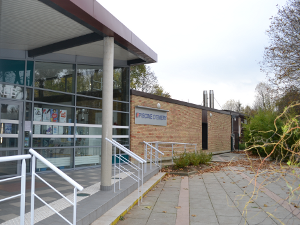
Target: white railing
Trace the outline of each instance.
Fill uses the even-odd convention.
[[[25,159],[31,159],[31,169],[32,173],[31,182],[31,225],[35,224],[34,223],[34,199],[35,197],[45,204],[47,206],[57,214],[69,224],[72,225],[76,225],[77,197],[77,190],[82,191],[83,187],[47,160],[35,151],[32,148],[28,151],[32,154],[24,155],[12,156],[0,157],[0,163],[3,162],[22,160],[21,175],[22,176],[18,176],[1,180],[0,181],[1,182],[7,181],[19,178],[21,178],[21,193],[4,199],[0,200],[0,202],[12,199],[17,197],[21,197],[20,204],[20,224],[23,225],[25,224],[25,206],[26,184],[26,163]],[[62,197],[72,205],[73,205],[73,224],[69,221],[52,207],[42,199],[35,193],[35,178],[37,177]],[[38,159],[47,166],[59,175],[69,183],[74,186],[74,201],[72,202],[52,186],[46,181],[38,175],[35,172],[36,159]]]
[[[151,144],[144,141],[143,142],[145,146],[144,153],[144,158],[148,163],[148,159],[150,164],[150,169],[152,169],[152,165],[153,163],[159,167],[161,170],[161,164],[162,160],[160,156],[159,158],[159,155],[164,155],[164,153],[160,151],[155,147],[151,145]],[[145,172],[147,169],[147,164],[145,167]],[[150,147],[150,151],[148,151],[148,147]],[[154,149],[155,153],[153,155],[153,151]],[[149,154],[149,159],[148,157]],[[154,161],[153,159],[154,157]]]
[[[144,175],[143,168],[143,164],[147,162],[131,151],[114,140],[109,140],[107,137],[106,140],[107,141],[113,145],[113,154],[114,174],[114,179],[116,179],[116,169],[119,170],[119,191],[121,188],[121,180],[120,173],[122,172],[126,174],[138,183],[138,206],[139,204],[139,198],[140,200],[140,197],[142,202],[143,195],[140,196],[140,181],[142,186],[141,194],[143,190],[143,179]],[[134,159],[138,162],[138,165],[135,164],[121,154],[121,152],[123,152],[128,155]],[[130,168],[137,172],[137,175],[133,173],[128,169],[124,166],[123,167],[124,164],[129,166],[129,168]],[[114,192],[116,191],[115,186],[116,182],[114,182]],[[117,147],[119,150],[119,152],[116,151]],[[118,158],[118,162],[117,164],[117,160]]]
[[[21,178],[21,190],[20,194],[16,195],[3,199],[0,200],[0,202],[2,202],[19,197],[20,197],[20,225],[24,225],[25,223],[25,206],[26,186],[26,159],[30,159],[31,157],[31,155],[27,154],[28,155],[9,156],[4,157],[0,157],[0,163],[3,162],[15,161],[22,160],[21,165],[21,176],[17,176],[10,178],[0,180],[0,182],[3,182],[12,180],[16,179]]]
[[[171,152],[172,154],[172,165],[173,163],[174,152],[176,149],[180,149],[176,151],[177,153],[180,152],[185,152],[189,149],[192,149],[196,154],[197,150],[197,144],[188,143],[170,142],[165,142],[155,141],[153,142],[148,142],[148,144],[152,146],[155,145],[155,147],[158,151],[159,147],[161,149],[168,149],[166,150],[160,150],[165,153],[167,152]]]

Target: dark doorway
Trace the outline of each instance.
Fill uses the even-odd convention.
[[[202,123],[202,148],[203,150],[207,150],[208,148],[208,127],[207,123]]]

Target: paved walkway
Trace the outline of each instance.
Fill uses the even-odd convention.
[[[180,177],[170,178],[157,184],[146,196],[140,206],[135,206],[124,216],[123,220],[119,221],[118,225],[177,225],[218,225],[259,224],[263,225],[276,224],[300,224],[300,210],[293,205],[299,205],[299,200],[298,196],[291,196],[287,182],[289,182],[289,186],[297,187],[300,183],[299,179],[293,180],[295,178],[285,175],[283,179],[278,178],[281,174],[262,174],[258,177],[257,182],[251,182],[254,175],[253,173],[242,168],[231,167],[226,170],[212,173],[207,173],[191,177]],[[228,154],[218,156],[220,160],[228,160],[234,156],[238,156],[235,154]],[[270,183],[258,191],[254,191],[255,184],[257,188],[264,180]]]

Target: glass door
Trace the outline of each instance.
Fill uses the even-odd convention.
[[[5,156],[11,156],[21,154],[22,138],[22,132],[23,128],[22,123],[22,110],[23,112],[22,102],[18,102],[3,100],[1,98],[0,103],[0,157]],[[0,176],[9,176],[13,175],[20,174],[20,162],[14,161],[10,162],[0,163]]]

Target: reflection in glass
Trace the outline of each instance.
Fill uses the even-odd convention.
[[[34,99],[35,101],[53,103],[65,105],[74,105],[74,96],[72,95],[64,94],[56,92],[49,91],[39,90],[36,89],[34,92]]]
[[[72,162],[72,156],[73,148],[58,148],[54,149],[49,149],[35,150],[50,162],[60,169],[64,169],[73,167]],[[50,170],[48,167],[39,160],[37,160],[36,165],[36,171],[43,171]]]
[[[128,148],[129,144],[129,138],[114,138],[112,139],[124,146]]]
[[[79,94],[92,96],[97,97],[102,97],[102,89],[103,75],[103,71],[101,66],[96,66],[78,65],[77,74],[77,93]]]
[[[77,108],[76,111],[76,119],[77,123],[84,124],[102,124],[102,111],[98,110],[84,109]]]
[[[101,146],[101,138],[76,138],[76,146]]]
[[[113,104],[113,110],[118,111],[130,112],[129,111],[129,103],[125,103],[119,102],[114,101]]]
[[[24,93],[24,88],[14,85],[10,85],[0,84],[0,97],[10,99],[19,99],[19,100],[23,99]]]
[[[101,127],[97,128],[99,127],[81,127],[77,126],[76,128],[77,130],[76,134],[79,135],[102,135],[102,129]]]
[[[19,105],[3,104],[1,104],[1,119],[15,120],[19,120]]]
[[[117,112],[113,112],[113,125],[124,126],[129,126],[129,113],[123,113]]]
[[[32,100],[32,92],[33,92],[32,88],[26,88],[25,99],[28,100]]]
[[[32,61],[27,61],[27,65],[26,78],[26,85],[28,86],[32,86],[33,82],[33,74],[34,62]]]
[[[0,147],[3,148],[14,148],[18,147],[18,138],[9,138],[1,137],[1,133],[0,136]]]
[[[71,64],[49,63],[40,62],[36,62],[35,67],[35,87],[43,88],[65,92],[74,92],[73,81],[75,80],[74,77],[75,76],[73,67],[75,67]]]
[[[130,85],[129,76],[129,67],[124,67],[126,68],[118,68],[114,69],[114,83],[113,88],[114,86],[113,95],[113,99],[116,100],[121,101],[125,101],[129,102],[129,89]]]
[[[10,162],[4,162],[0,163],[0,176],[7,175],[12,175],[17,174],[17,167],[18,161],[12,161]],[[0,151],[0,157],[9,156],[19,155],[17,150],[13,150],[11,151]]]
[[[76,105],[79,106],[88,107],[93,108],[102,109],[102,99],[89,98],[87,97],[77,96],[77,98]]]
[[[52,138],[48,137],[50,138],[33,138],[33,147],[60,147],[69,146],[73,146],[74,140],[73,138]]]
[[[125,129],[113,128],[113,133],[111,134],[116,135],[129,135],[129,129]]]
[[[8,60],[0,59],[0,82],[5,82],[9,83],[14,84],[24,85],[24,77],[25,65],[25,61],[13,60]]]
[[[95,165],[99,165],[100,163],[100,154],[101,148],[99,147],[93,147],[91,148],[76,148],[75,151],[75,167],[90,166]]]

